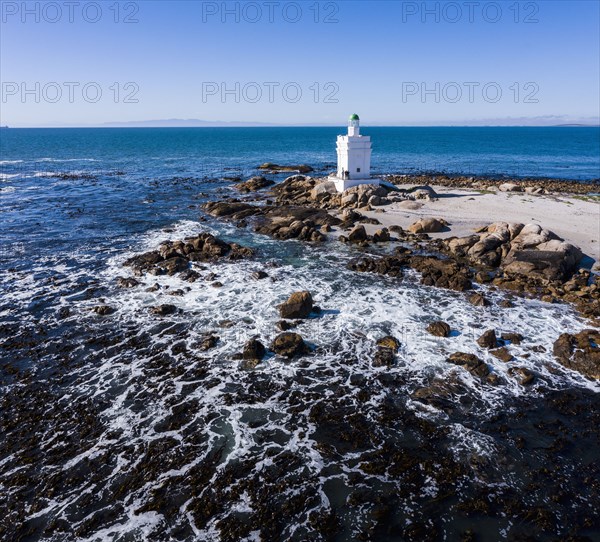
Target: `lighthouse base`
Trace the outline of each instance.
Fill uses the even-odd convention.
[[[336,176],[330,176],[328,180],[334,182],[337,192],[343,192],[348,189],[363,184],[380,185],[381,179],[374,178],[352,179],[343,179]]]

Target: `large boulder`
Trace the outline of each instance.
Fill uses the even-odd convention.
[[[313,308],[313,301],[311,293],[307,291],[301,291],[292,293],[288,300],[278,306],[281,318],[290,319],[300,319],[307,318],[310,314]]]
[[[519,249],[512,248],[502,263],[505,274],[509,275],[520,275],[529,277],[563,281],[568,279],[577,268],[577,265],[583,256],[579,248],[567,242],[554,239],[549,241],[538,244],[535,248]]]
[[[285,332],[276,336],[270,346],[271,350],[279,355],[290,359],[308,353],[309,349],[305,342],[299,334],[291,332]]]
[[[243,351],[242,356],[244,360],[262,360],[265,355],[266,351],[264,345],[260,341],[254,338],[245,343]]]
[[[566,333],[561,334],[555,342],[553,346],[553,352],[555,356],[562,365],[570,369],[575,370],[592,379],[600,380],[600,331],[589,329],[573,335]]]
[[[494,349],[498,347],[498,343],[495,331],[493,329],[489,329],[482,334],[477,340],[478,345],[483,348],[490,349]]]
[[[337,194],[337,189],[335,183],[332,181],[325,181],[315,185],[311,190],[310,195],[311,199],[317,202],[327,197],[332,195]]]
[[[435,233],[440,232],[445,230],[448,224],[445,220],[437,218],[422,218],[408,227],[409,231],[413,233]]]
[[[348,241],[354,243],[362,242],[367,240],[367,234],[365,228],[361,225],[357,225],[348,235]]]

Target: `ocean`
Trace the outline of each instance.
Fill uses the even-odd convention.
[[[334,242],[316,246],[294,241],[277,241],[204,214],[203,202],[236,194],[232,178],[256,175],[259,163],[310,164],[320,176],[335,168],[335,137],[343,128],[10,129],[0,129],[0,504],[0,540],[344,541],[349,540],[567,540],[576,534],[591,540],[600,536],[598,509],[600,385],[556,364],[551,347],[560,332],[577,332],[590,326],[568,306],[516,298],[510,310],[498,308],[503,292],[477,285],[493,303],[490,307],[473,308],[461,293],[421,285],[413,272],[401,279],[353,273],[344,265],[361,251]],[[361,128],[373,141],[373,173],[442,172],[452,174],[556,178],[589,181],[600,178],[600,128]],[[145,276],[137,288],[119,288],[118,279],[132,274],[123,264],[132,255],[154,249],[165,239],[180,239],[205,231],[255,249],[256,257],[240,261],[202,264],[202,279],[190,284],[169,276]],[[297,326],[314,353],[289,362],[270,355],[253,370],[243,369],[235,355],[252,336],[267,344],[277,335],[278,305],[296,290],[310,290],[322,312]],[[535,373],[535,384],[525,388],[508,375],[509,365],[489,355],[485,360],[504,384],[489,387],[444,361],[450,351],[476,352],[475,339],[488,328],[524,335],[523,344],[510,346],[520,365]],[[372,366],[376,340],[389,334],[403,343],[395,367]],[[449,339],[436,338],[422,331],[433,320],[446,320],[454,331]],[[441,390],[438,403],[416,401],[415,391],[428,387]],[[175,305],[179,311],[160,319],[149,309],[164,302]],[[207,334],[219,337],[215,347],[205,351],[201,345]],[[99,305],[111,306],[115,314],[100,317],[92,309]],[[251,276],[264,269],[270,277],[258,283]]]

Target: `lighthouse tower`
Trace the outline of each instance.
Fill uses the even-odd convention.
[[[371,142],[369,136],[364,136],[360,134],[360,120],[358,114],[353,114],[349,118],[347,135],[339,135],[337,138],[337,174],[331,179],[335,182],[338,192],[342,192],[348,188],[361,184],[379,184],[379,180],[370,178]]]

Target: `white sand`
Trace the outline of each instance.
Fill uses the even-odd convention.
[[[416,210],[402,208],[401,204],[395,203],[378,209],[385,209],[385,213],[370,211],[362,214],[377,218],[383,226],[366,225],[369,234],[384,226],[388,227],[395,224],[406,228],[421,217],[443,218],[450,223],[450,231],[430,235],[434,238],[469,235],[477,228],[498,221],[528,223],[534,223],[552,231],[569,242],[581,248],[583,252],[595,262],[600,262],[600,201],[584,201],[575,197],[540,195],[536,196],[523,193],[483,193],[472,190],[432,186],[440,198],[434,201],[419,200],[423,207]],[[399,188],[411,188],[411,184]]]

